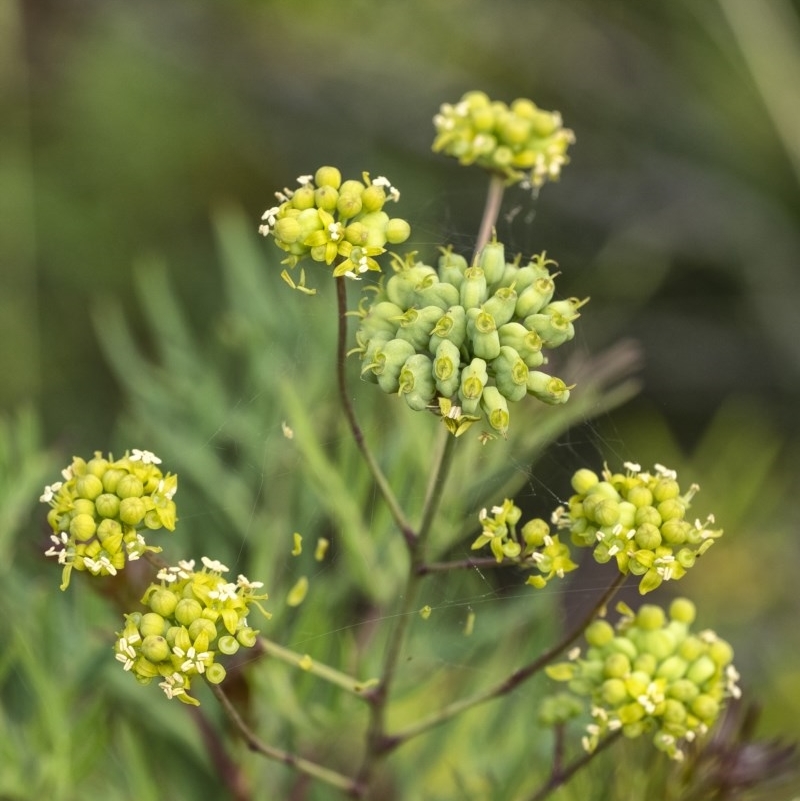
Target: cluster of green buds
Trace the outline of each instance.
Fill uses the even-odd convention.
[[[150,585],[142,599],[149,611],[126,615],[124,629],[116,634],[115,657],[141,684],[148,684],[155,678],[161,679],[159,685],[169,699],[176,698],[189,705],[199,705],[197,699],[190,695],[192,678],[200,675],[213,684],[222,683],[227,671],[216,659],[218,654],[229,656],[235,654],[240,647],[254,647],[258,634],[246,621],[252,604],[267,617],[271,616],[258,603],[269,596],[257,592],[264,585],[260,582],[252,582],[240,574],[235,584],[223,577],[229,568],[215,560],[202,556],[202,569],[196,572],[194,560],[162,569],[157,576],[158,582]]]
[[[585,633],[588,648],[581,658],[579,649],[570,655],[570,661],[550,666],[545,671],[556,681],[567,681],[572,692],[590,699],[593,722],[588,727],[582,745],[592,752],[605,734],[621,730],[624,736],[633,738],[652,731],[655,745],[673,758],[682,759],[682,744],[706,732],[715,722],[726,697],[739,697],[738,674],[732,663],[733,651],[730,644],[709,630],[692,633],[691,626],[695,618],[694,603],[679,597],[670,604],[668,617],[660,606],[643,605],[636,614],[622,603],[619,608],[624,613],[616,628],[602,618],[592,621]]]
[[[476,164],[492,172],[502,175],[509,184],[521,183],[539,188],[546,180],[557,180],[561,168],[567,161],[566,150],[575,140],[573,131],[563,128],[560,113],[541,110],[529,99],[516,99],[509,108],[504,102],[493,101],[481,91],[467,92],[457,104],[444,104],[433,120],[437,133],[432,150],[456,157],[462,165]]]
[[[569,545],[560,542],[558,534],[551,534],[549,524],[539,519],[533,519],[518,527],[523,512],[510,500],[506,498],[501,506],[492,507],[491,513],[485,508],[478,514],[482,529],[480,534],[472,544],[472,550],[489,546],[497,562],[507,561],[526,569],[539,571],[527,579],[527,583],[537,588],[543,588],[552,577],[563,578],[566,573],[575,569],[579,566],[571,560]]]
[[[554,511],[553,521],[558,528],[570,532],[572,542],[578,546],[593,547],[594,560],[603,564],[614,558],[621,573],[641,576],[639,587],[641,595],[656,589],[663,581],[680,578],[723,532],[712,528],[715,519],[711,515],[704,521],[689,522],[685,517],[691,500],[699,488],[695,483],[685,492],[681,491],[676,472],[656,464],[653,473],[645,472],[636,463],[624,463],[626,473],[613,473],[606,467],[601,476],[588,469],[578,470],[571,479],[575,493],[565,506]]]
[[[96,575],[114,575],[125,567],[126,562],[138,559],[147,551],[158,552],[161,548],[146,544],[145,532],[161,529],[174,530],[176,522],[176,508],[173,498],[177,488],[177,475],[162,473],[158,466],[161,460],[149,451],[134,449],[119,459],[105,458],[97,451],[89,461],[74,456],[72,463],[62,471],[63,480],[46,487],[39,500],[52,506],[46,517],[53,532],[51,539],[53,544],[44,555],[56,557],[63,567],[61,590],[67,589],[73,569]]]
[[[537,369],[548,361],[543,351],[555,348],[574,337],[574,322],[585,299],[552,300],[556,286],[548,265],[556,264],[541,253],[524,265],[506,262],[503,244],[494,240],[486,244],[471,267],[464,257],[444,249],[436,268],[420,262],[395,260],[395,273],[382,284],[369,303],[362,303],[357,314],[361,317],[356,334],[357,348],[363,362],[362,376],[377,383],[384,392],[401,394],[413,410],[439,409],[449,429],[457,435],[484,413],[492,429],[505,437],[509,424],[508,402],[518,401],[529,394],[548,404],[566,403],[571,390],[562,380]]]
[[[264,212],[259,232],[265,236],[272,236],[276,244],[289,254],[282,262],[292,268],[303,258],[309,257],[314,261],[330,265],[337,261],[332,275],[359,279],[366,271],[381,271],[374,257],[384,252],[386,244],[400,244],[410,236],[410,225],[403,218],[392,218],[383,210],[386,202],[399,200],[399,191],[383,176],[371,180],[368,173],[363,173],[362,180],[343,180],[340,171],[335,167],[323,166],[313,174],[298,177],[298,188],[275,193],[280,204]],[[283,277],[292,287],[313,294],[305,285],[305,277],[302,271],[299,283],[295,283],[284,269]]]

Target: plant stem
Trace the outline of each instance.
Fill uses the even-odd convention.
[[[338,390],[343,409],[354,439],[395,522],[409,547],[416,540],[417,534],[408,522],[402,509],[384,474],[366,443],[363,432],[358,422],[347,390],[346,375],[347,327],[346,278],[340,277],[336,279],[338,315],[337,367]]]
[[[521,567],[516,563],[503,561],[499,562],[493,557],[482,557],[478,558],[468,558],[455,561],[423,563],[419,565],[417,569],[418,575],[422,576],[434,573],[447,572],[453,570],[479,568],[483,569]]]
[[[583,754],[562,768],[553,771],[550,777],[540,789],[527,799],[529,801],[542,801],[546,798],[555,790],[567,783],[569,779],[602,751],[615,742],[622,733],[619,729],[600,741],[593,751]]]
[[[261,741],[245,722],[220,686],[208,683],[211,690],[219,701],[230,720],[251,750],[268,758],[282,763],[302,773],[309,775],[343,791],[356,798],[361,797],[363,789],[359,782],[336,771],[287,751],[273,747]]]
[[[505,188],[504,178],[500,175],[492,173],[490,177],[488,192],[473,258],[477,256],[489,240],[495,227],[499,213]]]
[[[443,489],[452,461],[456,439],[442,426],[435,459],[430,475],[416,540],[411,544],[409,569],[402,597],[402,605],[396,616],[395,625],[387,643],[380,682],[370,694],[372,706],[367,735],[367,748],[359,779],[363,786],[367,785],[377,760],[388,752],[385,725],[386,710],[394,677],[407,630],[414,613],[418,586],[422,577],[418,570],[423,558],[423,549],[428,537],[443,493]]]
[[[576,641],[592,621],[614,596],[626,578],[624,574],[618,574],[610,585],[581,621],[572,628],[563,638],[533,661],[515,671],[509,676],[494,686],[463,699],[453,702],[435,713],[386,738],[384,746],[387,750],[392,750],[408,740],[441,724],[461,713],[476,706],[509,693],[539,671]]]
[[[360,681],[323,663],[318,662],[310,657],[291,650],[260,636],[258,642],[261,649],[267,654],[284,662],[314,675],[359,697],[366,698],[370,688],[377,684],[378,679],[372,679],[365,681]]]

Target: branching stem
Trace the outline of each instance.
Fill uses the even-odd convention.
[[[209,683],[209,687],[220,703],[231,722],[252,751],[259,753],[269,759],[280,762],[300,772],[313,777],[341,790],[353,797],[358,798],[363,796],[363,789],[359,782],[336,771],[287,751],[273,747],[260,740],[245,722],[232,703],[220,686]]]

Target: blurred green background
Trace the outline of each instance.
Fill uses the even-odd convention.
[[[144,446],[189,472],[195,511],[182,513],[210,538],[215,527],[234,527],[226,548],[241,548],[257,517],[274,525],[312,527],[314,508],[253,511],[252,492],[268,474],[266,453],[280,442],[281,408],[258,405],[258,393],[282,378],[332,406],[331,380],[329,361],[316,360],[327,313],[271,283],[275,307],[248,310],[248,271],[234,279],[236,258],[278,266],[279,257],[254,232],[275,191],[326,162],[338,165],[346,176],[386,174],[404,193],[398,212],[412,221],[412,247],[431,259],[440,242],[468,250],[480,217],[485,186],[479,176],[429,152],[437,106],[475,87],[507,102],[521,95],[560,112],[578,138],[559,184],[546,186],[535,201],[519,190],[508,193],[497,235],[513,253],[546,251],[560,263],[559,293],[591,296],[573,349],[588,356],[624,337],[639,341],[644,355],[640,396],[561,437],[527,483],[533,504],[542,485],[561,498],[579,458],[663,462],[702,484],[697,513],[714,511],[727,536],[709,553],[706,568],[679,588],[702,603],[703,620],[733,642],[746,689],[764,705],[763,734],[800,737],[799,539],[800,414],[800,4],[786,0],[677,0],[661,4],[621,0],[387,0],[230,1],[19,0],[0,4],[0,408],[3,414],[0,498],[0,541],[17,559],[18,569],[2,568],[4,602],[18,632],[25,619],[62,631],[92,613],[92,631],[113,630],[115,618],[88,596],[53,607],[55,579],[34,555],[46,536],[36,497],[71,455]],[[64,714],[85,703],[82,725],[89,733],[105,713],[102,700],[92,701],[92,679],[106,655],[100,634],[95,651],[48,655],[70,672]],[[23,670],[31,699],[48,685],[17,652],[0,665],[0,677]],[[116,734],[127,765],[147,765],[148,756],[125,723]],[[278,367],[235,356],[242,342],[252,349],[288,348]],[[52,798],[87,797],[93,770],[76,770],[77,796],[68,786]],[[220,481],[231,495],[217,508],[210,499]],[[252,331],[259,314],[276,327],[269,335]],[[57,724],[45,717],[36,723],[60,743]],[[197,760],[198,743],[190,741],[176,759]],[[25,787],[5,787],[3,798],[27,798]],[[238,450],[248,438],[257,440],[251,454]],[[137,797],[159,792],[143,784]]]

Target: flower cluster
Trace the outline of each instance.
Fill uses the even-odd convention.
[[[536,369],[547,362],[543,350],[555,348],[574,337],[573,323],[584,300],[552,301],[555,285],[545,254],[537,255],[525,266],[506,262],[503,243],[493,241],[486,244],[471,267],[463,257],[446,249],[438,261],[438,269],[420,262],[396,263],[396,271],[379,289],[368,304],[362,303],[356,341],[363,363],[362,376],[377,383],[384,392],[401,394],[412,409],[422,410],[437,406],[437,398],[448,403],[438,404],[452,433],[460,434],[467,424],[485,415],[491,428],[505,437],[509,424],[508,401],[518,401],[529,394],[549,404],[565,403],[571,390],[562,380]]]
[[[251,647],[255,645],[258,633],[247,624],[250,605],[254,604],[268,617],[259,602],[269,596],[255,593],[264,585],[260,582],[252,582],[240,574],[235,584],[222,577],[229,569],[218,561],[203,557],[201,570],[195,572],[193,560],[163,569],[158,574],[158,583],[151,584],[141,600],[150,610],[127,615],[124,629],[116,634],[115,657],[141,684],[148,684],[155,678],[160,678],[160,686],[167,696],[192,705],[200,704],[190,693],[192,677],[200,675],[215,684],[222,682],[226,674],[225,668],[216,661],[217,654],[231,655],[237,652],[240,646]]]
[[[681,577],[723,532],[709,527],[715,522],[712,515],[705,522],[685,520],[685,516],[691,500],[700,487],[693,485],[686,492],[682,492],[675,472],[656,464],[653,473],[643,472],[638,464],[625,463],[626,473],[611,473],[606,466],[601,476],[588,469],[578,470],[571,480],[576,494],[570,498],[566,507],[559,507],[553,515],[554,522],[559,529],[569,530],[573,544],[592,548],[595,560],[600,564],[615,559],[620,571],[642,577],[638,588],[643,595],[652,591],[664,581]]]
[[[567,162],[566,150],[575,141],[572,130],[563,128],[560,113],[540,110],[531,100],[517,99],[510,106],[498,101],[491,101],[483,92],[473,91],[464,95],[457,104],[442,104],[439,114],[434,119],[437,135],[432,150],[456,157],[462,165],[476,164],[493,172],[503,175],[509,184],[522,182],[537,188],[547,180],[554,180],[559,177],[561,166]]]
[[[279,204],[264,212],[259,232],[265,236],[271,235],[278,246],[289,254],[283,262],[291,268],[306,256],[317,262],[330,265],[337,261],[332,275],[359,279],[367,270],[381,271],[374,257],[384,252],[386,244],[400,244],[410,236],[409,223],[401,218],[390,218],[383,208],[387,200],[398,201],[400,192],[384,177],[370,179],[369,173],[363,173],[362,180],[342,180],[340,171],[335,167],[323,166],[312,175],[298,177],[299,188],[276,193]],[[285,270],[282,277],[293,287],[311,293],[305,286],[304,273],[297,286]]]
[[[553,576],[562,577],[579,566],[572,561],[568,545],[561,543],[557,534],[551,534],[548,524],[539,519],[530,520],[517,531],[522,512],[511,500],[505,499],[502,505],[493,507],[490,514],[484,507],[478,515],[483,530],[472,544],[472,550],[489,546],[497,562],[511,561],[523,568],[538,570],[539,574],[528,577],[527,583],[541,589]]]
[[[681,744],[706,732],[717,718],[725,697],[739,697],[738,675],[732,663],[732,646],[709,630],[693,634],[690,627],[696,617],[694,603],[679,597],[669,607],[669,621],[662,607],[644,604],[636,614],[623,605],[624,614],[616,628],[603,619],[595,620],[586,630],[587,651],[584,657],[573,653],[571,661],[550,666],[545,671],[556,681],[567,681],[573,693],[591,698],[593,722],[587,727],[584,748],[593,751],[603,735],[620,729],[625,736],[633,738],[654,731],[654,744],[675,759],[682,758]]]
[[[143,532],[164,528],[173,531],[176,523],[176,509],[173,497],[177,489],[177,476],[162,473],[158,466],[161,460],[150,452],[134,449],[115,461],[111,455],[106,460],[99,451],[88,461],[77,457],[61,472],[64,480],[46,487],[40,499],[51,506],[47,519],[54,533],[51,537],[53,544],[44,554],[56,557],[63,568],[61,590],[67,589],[72,569],[86,571],[93,575],[114,575],[125,567],[126,562],[138,559],[147,551],[157,552],[162,549],[147,544]]]

